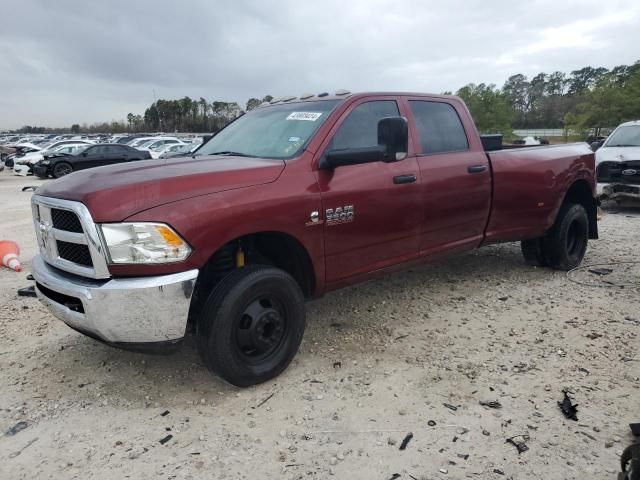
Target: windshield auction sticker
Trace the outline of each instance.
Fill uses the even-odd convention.
[[[293,112],[285,119],[288,120],[313,121],[316,121],[321,115],[322,117],[322,112]]]

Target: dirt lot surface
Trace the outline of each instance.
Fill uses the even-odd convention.
[[[581,285],[568,280],[565,273],[528,267],[523,263],[518,244],[490,246],[440,264],[421,267],[327,295],[308,305],[308,325],[301,350],[288,370],[273,382],[242,390],[227,385],[204,369],[191,340],[173,356],[154,356],[118,351],[78,334],[48,314],[36,299],[17,297],[16,289],[30,284],[26,279],[36,247],[29,205],[31,193],[20,191],[22,186],[39,183],[38,179],[13,177],[7,172],[0,173],[0,236],[20,243],[26,272],[17,273],[0,268],[0,429],[4,432],[24,421],[27,427],[17,433],[0,437],[0,477],[10,479],[70,478],[263,479],[268,478],[429,479],[533,479],[614,479],[622,449],[632,441],[627,424],[640,421],[640,321],[639,268],[616,266],[607,278],[613,283],[636,283],[625,288]],[[640,250],[640,214],[638,210],[607,210],[600,223],[601,239],[591,243],[584,264],[636,261]],[[565,388],[578,405],[578,421],[566,420],[557,405]],[[520,453],[506,439],[523,434],[529,450]],[[603,284],[596,275],[585,271],[576,273],[577,280]],[[479,401],[498,401],[502,408],[483,407]],[[399,447],[409,432],[414,434],[404,450]]]

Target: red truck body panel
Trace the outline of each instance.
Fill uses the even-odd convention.
[[[144,276],[178,272],[201,267],[224,245],[240,237],[261,232],[278,232],[293,238],[305,249],[313,266],[314,296],[414,262],[428,260],[477,247],[483,243],[517,240],[539,236],[550,227],[569,187],[576,181],[587,181],[591,190],[595,188],[594,158],[586,144],[518,149],[486,154],[465,104],[457,97],[399,93],[376,93],[345,96],[295,159],[275,160],[233,157],[208,157],[155,160],[99,168],[70,175],[39,188],[39,195],[82,201],[87,206],[96,222],[141,221],[166,222],[182,235],[194,249],[184,262],[162,265],[128,265],[110,266],[113,276]],[[319,169],[319,162],[334,133],[352,109],[364,101],[396,100],[400,114],[409,120],[409,151],[406,159],[397,162],[351,165],[329,170]],[[456,110],[468,138],[468,150],[430,155],[421,153],[419,137],[409,104],[413,99],[448,103]],[[325,210],[353,205],[353,220],[331,225],[325,222]],[[416,175],[414,183],[395,184],[394,176]],[[318,212],[320,221],[311,222],[311,213]],[[470,167],[485,167],[471,174]]]

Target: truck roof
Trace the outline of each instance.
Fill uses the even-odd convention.
[[[640,125],[640,120],[632,120],[634,121],[630,121],[622,123],[618,126],[625,126]]]
[[[365,92],[357,92],[353,93],[345,90],[339,90],[332,94],[326,92],[318,94],[304,94],[298,97],[294,96],[287,96],[275,98],[270,102],[263,102],[258,108],[265,107],[272,105],[287,103],[299,103],[329,100],[344,100],[348,98],[354,98],[374,96],[413,96],[411,97],[422,96],[432,98],[441,98],[445,99],[458,98],[452,95],[433,94],[429,93],[403,92],[375,91]]]

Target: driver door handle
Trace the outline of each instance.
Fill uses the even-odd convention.
[[[402,175],[394,176],[393,179],[393,183],[396,184],[403,184],[412,183],[416,181],[418,177],[414,174],[405,174],[407,175]]]
[[[475,165],[467,167],[468,173],[472,174],[477,173],[481,173],[485,171],[487,167],[484,165]]]

